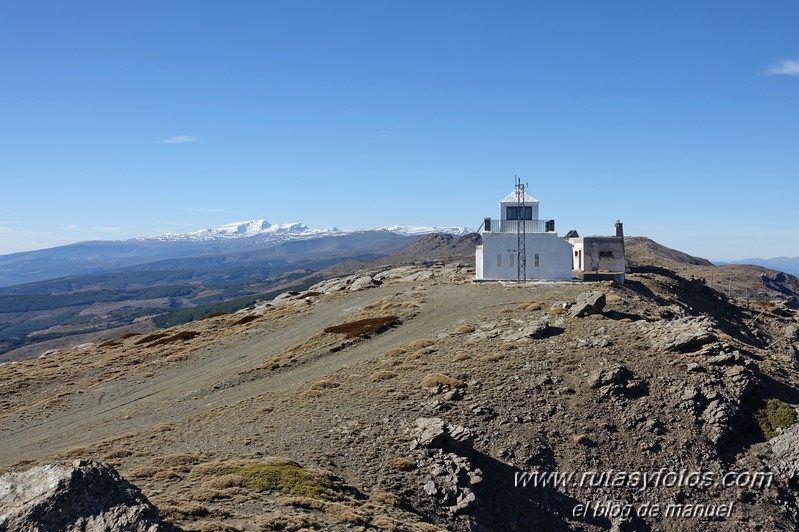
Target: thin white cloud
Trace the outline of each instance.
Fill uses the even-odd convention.
[[[773,75],[799,75],[799,60],[782,60],[773,66],[768,70],[768,74]]]
[[[199,140],[198,138],[193,136],[187,135],[180,135],[160,140],[160,144],[172,144],[189,143],[198,142]]]

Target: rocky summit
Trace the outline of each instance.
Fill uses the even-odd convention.
[[[796,530],[799,513],[799,424],[799,325],[794,278],[756,269],[730,269],[745,296],[736,296],[731,279],[721,291],[712,285],[708,264],[660,255],[655,265],[638,249],[635,266],[623,286],[607,282],[474,283],[472,266],[456,262],[360,263],[360,268],[245,309],[150,333],[128,334],[107,342],[57,350],[39,358],[0,365],[0,468],[0,530],[155,530],[398,530]]]

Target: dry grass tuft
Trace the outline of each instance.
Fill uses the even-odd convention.
[[[201,459],[198,455],[185,453],[176,453],[155,458],[152,463],[161,467],[176,468],[184,469],[187,473],[191,468],[191,466],[199,462]]]
[[[168,336],[168,333],[154,333],[139,339],[133,345],[141,345],[159,340]]]
[[[194,503],[182,503],[175,505],[161,505],[158,510],[159,517],[167,521],[173,521],[189,517],[202,517],[208,515],[209,511],[207,507]]]
[[[472,325],[460,325],[460,326],[456,328],[455,332],[459,334],[463,334],[472,333],[476,330],[474,326]]]
[[[440,385],[455,388],[462,388],[467,387],[465,383],[459,379],[453,378],[443,373],[432,373],[424,377],[420,383],[420,386],[424,388],[433,387]]]
[[[369,520],[363,513],[350,506],[342,504],[329,504],[326,509],[326,514],[340,523],[344,523],[350,526],[363,526],[368,524]]]
[[[395,469],[402,471],[409,471],[414,470],[418,467],[416,461],[411,458],[407,457],[399,457],[394,459],[392,463]]]
[[[218,461],[201,463],[193,467],[191,471],[192,476],[216,476],[223,475],[232,468],[242,467],[254,464],[259,462],[255,460],[227,460],[225,461]]]
[[[370,382],[379,382],[391,379],[397,376],[398,374],[392,371],[383,370],[379,370],[371,374],[369,377]]]
[[[216,521],[203,521],[201,522],[192,524],[192,529],[201,532],[243,532],[244,528]]]
[[[147,345],[147,347],[151,347],[173,343],[180,341],[185,342],[190,340],[200,335],[201,333],[193,331],[182,331],[182,332],[163,338],[161,338]]]
[[[111,347],[115,347],[121,345],[122,345],[123,341],[118,338],[114,339],[103,342],[98,345],[99,348]]]
[[[126,450],[114,450],[107,453],[103,456],[103,460],[112,460],[126,458],[134,454],[130,451]]]
[[[233,324],[237,325],[241,325],[249,323],[256,320],[260,319],[260,315],[247,315],[238,320]]]
[[[457,353],[452,359],[453,362],[458,362],[468,360],[471,358],[468,354],[461,352],[462,353]]]
[[[86,447],[73,447],[68,450],[64,453],[64,457],[68,459],[73,459],[83,457],[87,455],[89,451]]]
[[[390,328],[402,323],[398,316],[386,316],[384,317],[368,318],[344,323],[339,325],[326,328],[324,332],[329,333],[344,334],[346,338],[361,337],[366,337],[372,334],[378,334],[383,332]]]
[[[151,478],[155,480],[161,480],[182,479],[181,475],[177,472],[171,469],[161,470],[152,475]]]
[[[513,350],[517,348],[517,345],[513,343],[508,342],[506,343],[501,344],[500,349],[506,351]]]
[[[310,389],[332,389],[340,387],[340,383],[326,379],[318,381],[312,385],[311,385]]]
[[[235,474],[224,474],[224,475],[210,479],[203,484],[205,488],[221,490],[236,487],[240,487],[244,486],[244,479],[241,475]]]
[[[371,494],[371,500],[378,504],[386,506],[394,507],[398,507],[401,505],[401,501],[400,497],[395,494],[390,492],[381,491],[377,491]]]
[[[540,310],[544,308],[544,304],[541,302],[533,302],[529,303],[520,304],[517,308],[520,310],[529,311],[535,311]]]
[[[408,349],[415,351],[421,349],[434,345],[437,342],[431,338],[421,338],[408,343]]]
[[[164,432],[174,430],[175,426],[171,423],[165,422],[160,422],[153,426],[153,431],[158,432]]]
[[[178,353],[166,357],[163,362],[170,363],[182,362],[188,359],[188,355],[184,353]]]
[[[501,360],[506,357],[504,356],[506,355],[496,353],[498,354],[494,354],[482,355],[478,358],[481,362],[495,362]]]
[[[388,350],[385,355],[387,357],[399,357],[405,354],[406,350],[403,348],[395,348]]]
[[[288,506],[302,508],[310,510],[324,510],[326,506],[326,503],[317,499],[307,497],[291,496],[289,497],[279,497],[275,500],[276,504],[283,506]]]
[[[152,466],[143,466],[134,469],[125,475],[131,478],[152,478],[157,474],[162,471],[160,468]]]
[[[203,320],[207,320],[212,319],[218,317],[227,315],[228,313],[219,311],[221,312],[214,312],[207,315],[201,318]]]

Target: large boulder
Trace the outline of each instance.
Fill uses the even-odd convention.
[[[124,480],[113,467],[103,462],[91,460],[77,460],[73,462],[59,462],[35,467],[25,472],[9,473],[0,476],[0,530],[29,531],[59,531],[104,532],[109,530],[132,532],[171,532],[181,530],[160,520],[157,508],[150,503],[138,488]]]
[[[413,430],[414,440],[413,448],[419,447],[430,448],[440,448],[448,450],[458,450],[462,451],[469,450],[473,447],[474,439],[472,432],[468,429],[459,425],[454,425],[447,422],[440,418],[418,418],[415,422],[415,426]]]
[[[604,293],[600,291],[590,291],[588,292],[584,292],[578,295],[576,303],[570,308],[570,315],[574,317],[582,317],[591,314],[597,314],[602,312],[606,302],[606,297]]]

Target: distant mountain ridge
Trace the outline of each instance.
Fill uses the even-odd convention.
[[[368,231],[385,231],[403,236],[415,236],[436,233],[450,234],[454,236],[463,236],[469,233],[469,229],[462,227],[436,227],[397,225],[393,225],[361,230],[343,230],[335,227],[331,228],[311,228],[300,222],[273,224],[263,219],[230,223],[216,228],[204,229],[183,233],[170,233],[148,237],[139,237],[130,240],[140,241],[178,242],[176,241],[199,242],[240,238],[261,237],[275,241],[314,238],[325,236],[336,236]]]
[[[799,257],[776,257],[774,258],[765,259],[757,258],[750,258],[727,262],[727,264],[749,264],[766,267],[775,270],[784,272],[795,276],[799,276]]]
[[[253,268],[311,260],[345,259],[366,256],[372,257],[394,252],[427,234],[439,232],[459,236],[468,234],[469,230],[459,227],[423,227],[396,225],[364,230],[312,229],[301,223],[272,224],[263,220],[230,223],[217,228],[184,233],[135,238],[121,241],[89,241],[46,249],[5,255],[0,255],[0,288],[69,276],[121,272],[135,268],[151,271],[172,269],[195,270],[206,272],[213,270],[227,270],[243,266]]]

